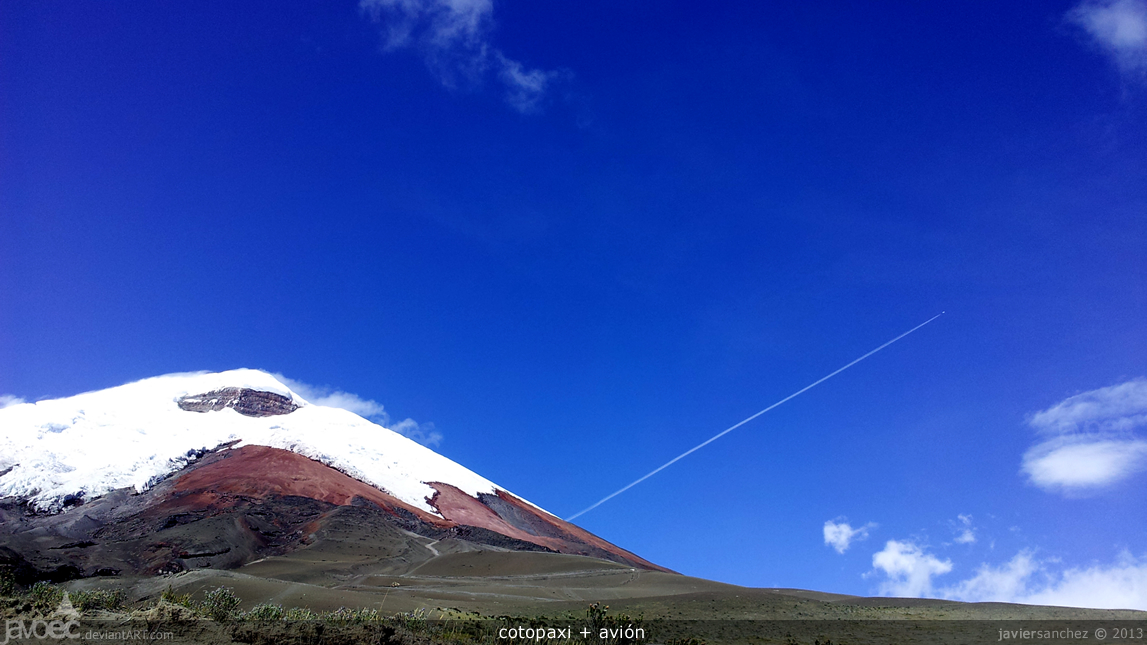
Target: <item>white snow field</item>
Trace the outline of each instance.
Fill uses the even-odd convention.
[[[267,372],[243,369],[214,373],[187,373],[167,375],[65,398],[18,404],[0,410],[0,493],[0,497],[12,496],[28,500],[40,511],[60,511],[67,496],[81,494],[89,500],[119,488],[133,487],[138,493],[197,458],[195,453],[238,440],[235,446],[260,445],[289,450],[328,465],[429,513],[440,515],[426,500],[436,492],[426,482],[448,483],[473,496],[500,488],[490,481],[406,437],[345,410],[310,404]],[[247,388],[289,396],[299,408],[290,414],[264,417],[247,417],[229,408],[204,413],[181,410],[176,403],[180,397],[213,391],[227,387]]]

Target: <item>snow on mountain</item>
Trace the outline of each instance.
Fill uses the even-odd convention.
[[[214,448],[237,441],[234,447],[259,445],[290,450],[335,468],[354,478],[374,486],[415,507],[441,516],[426,500],[436,492],[427,482],[448,483],[472,496],[493,492],[500,487],[462,466],[405,437],[345,410],[310,404],[270,374],[256,370],[242,369],[216,373],[173,374],[65,398],[18,404],[0,410],[0,497],[12,496],[30,500],[38,510],[57,511],[78,495],[88,500],[119,488],[133,487],[140,492]],[[299,407],[288,414],[249,417],[229,407],[201,413],[180,408],[178,401],[183,397],[229,389],[240,388],[281,395]]]

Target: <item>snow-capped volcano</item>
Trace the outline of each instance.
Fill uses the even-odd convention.
[[[0,410],[0,496],[27,499],[39,510],[58,511],[71,500],[90,499],[127,486],[139,492],[187,465],[204,452],[235,441],[234,447],[258,445],[288,450],[320,462],[379,489],[416,508],[441,516],[427,501],[437,493],[427,482],[447,483],[475,498],[481,493],[495,494],[499,487],[466,468],[405,437],[346,410],[310,404],[269,373],[244,369],[213,373],[173,374],[65,398],[20,404]],[[200,396],[244,391],[277,395],[298,406],[284,414],[249,416],[219,401],[212,410],[194,405]]]
[[[333,524],[349,519],[382,533],[453,541],[457,549],[537,550],[596,557],[647,569],[661,568],[535,506],[464,467],[395,432],[342,409],[313,404],[269,373],[246,369],[214,373],[173,374],[65,398],[13,405],[0,411],[0,565],[26,581],[105,575],[148,575],[202,567],[231,568],[315,544]]]

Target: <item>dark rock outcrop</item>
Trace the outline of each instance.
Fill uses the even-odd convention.
[[[182,410],[204,413],[230,408],[246,416],[261,417],[288,414],[300,407],[290,398],[274,393],[244,388],[229,387],[201,394],[183,396],[176,402]]]

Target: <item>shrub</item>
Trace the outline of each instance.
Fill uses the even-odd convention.
[[[422,608],[415,610],[396,614],[394,618],[399,624],[412,631],[424,631],[427,626],[428,611]]]
[[[285,613],[281,605],[265,603],[257,605],[243,616],[244,620],[259,621],[276,621],[280,620],[284,617]]]
[[[62,600],[63,596],[63,590],[55,585],[42,581],[38,581],[32,587],[29,592],[29,599],[34,607],[44,610],[51,610],[56,608]]]
[[[230,588],[220,587],[207,593],[204,601],[201,605],[201,612],[207,616],[217,621],[229,620],[234,616],[241,601]]]
[[[195,609],[190,594],[177,594],[170,585],[161,595],[160,600],[185,607],[189,609]]]
[[[294,607],[286,610],[285,611],[282,617],[285,620],[297,621],[306,620],[313,620],[318,617],[310,610],[306,608],[300,608]]]
[[[16,582],[15,578],[10,571],[4,570],[0,570],[0,596],[11,596],[15,594],[16,588]]]
[[[360,624],[380,620],[380,616],[377,610],[373,609],[351,609],[342,607],[335,611],[323,614],[321,618],[325,621],[340,624]]]
[[[623,630],[618,635],[602,640],[607,643],[622,645],[634,643],[635,639],[629,636],[630,630],[643,630],[644,616],[634,618],[627,614],[619,614],[611,616],[608,614],[609,606],[598,603],[594,603],[588,606],[586,614],[588,626],[591,632],[600,634],[603,629],[611,633]]]
[[[81,591],[70,594],[71,602],[75,608],[82,611],[95,610],[114,610],[123,607],[127,595],[121,590],[98,590]]]

